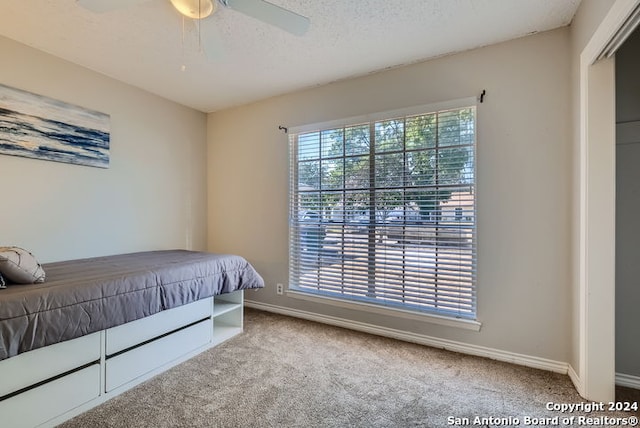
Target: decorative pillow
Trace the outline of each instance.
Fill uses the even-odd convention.
[[[5,288],[6,288],[6,284],[4,279],[2,275],[0,273],[0,289]]]
[[[37,283],[42,283],[45,279],[45,273],[42,267],[31,253],[19,247],[0,247],[0,274],[10,283],[24,284]]]

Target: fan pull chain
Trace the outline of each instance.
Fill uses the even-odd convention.
[[[202,0],[199,0],[198,3],[199,10],[198,11],[197,27],[198,35],[198,51],[202,53],[202,47],[201,28],[202,8],[201,9],[202,4]]]
[[[182,60],[181,71],[186,71],[185,50],[185,18],[183,15],[182,19],[181,46],[182,56]]]

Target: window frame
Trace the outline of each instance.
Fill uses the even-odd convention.
[[[292,234],[292,210],[291,199],[297,190],[297,177],[290,177],[289,184],[289,268],[290,283],[287,289],[287,295],[295,298],[330,304],[336,306],[410,319],[417,319],[433,323],[479,331],[481,324],[478,320],[477,289],[477,279],[473,280],[473,317],[459,317],[451,314],[428,311],[394,305],[387,305],[353,299],[343,298],[330,292],[312,291],[298,288],[296,284],[291,284],[292,272],[292,255],[291,246],[294,238]],[[461,109],[467,107],[473,107],[475,112],[474,120],[474,137],[472,149],[473,163],[473,220],[472,253],[474,258],[472,270],[475,278],[477,270],[477,158],[478,100],[475,96],[448,101],[368,114],[319,123],[298,126],[289,128],[289,134],[297,135],[335,128],[352,126],[359,123],[374,123],[396,117],[423,115],[448,110]],[[289,161],[290,169],[290,176],[293,171],[291,166],[294,158]],[[297,155],[293,151],[289,154],[297,159]],[[295,145],[289,141],[290,146]]]

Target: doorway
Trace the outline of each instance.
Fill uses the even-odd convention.
[[[615,359],[616,385],[640,389],[640,334],[637,329],[640,324],[640,262],[640,224],[637,219],[640,208],[640,80],[640,30],[635,30],[617,51],[615,60],[616,100],[616,221],[615,300]]]

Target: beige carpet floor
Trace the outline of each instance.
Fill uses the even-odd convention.
[[[573,426],[607,426],[602,424],[577,425],[579,416],[637,418],[638,412],[610,412],[606,411],[562,413],[545,409],[547,403],[578,403],[582,402],[567,376],[455,353],[254,310],[246,310],[244,334],[214,348],[63,424],[63,428],[113,427],[444,427],[456,421],[448,418],[468,418],[472,426],[525,426],[526,418],[558,418],[559,426],[564,426],[562,417],[575,417]],[[640,390],[619,389],[619,399],[639,400]],[[474,425],[476,418],[498,418]],[[599,418],[590,422],[607,422]]]

